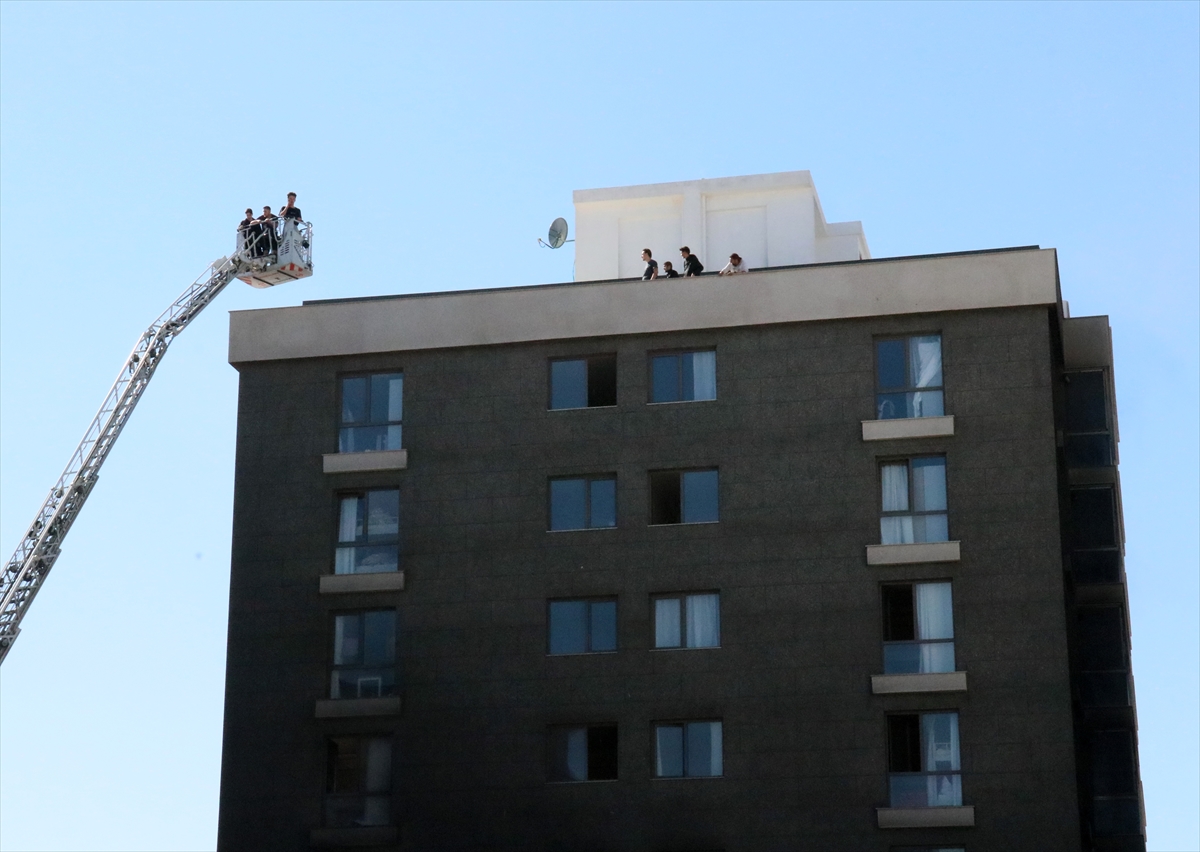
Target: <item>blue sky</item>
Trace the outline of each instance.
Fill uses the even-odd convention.
[[[117,446],[0,677],[0,847],[7,850],[200,850],[214,847],[220,752],[237,375],[225,360],[228,310],[296,304],[303,299],[569,281],[572,251],[545,251],[534,243],[555,216],[571,217],[571,189],[810,169],[830,221],[862,220],[875,257],[1034,244],[1058,249],[1063,292],[1075,315],[1108,313],[1113,326],[1141,756],[1151,850],[1199,849],[1198,458],[1200,283],[1200,3],[558,5],[5,3],[0,18],[0,546],[15,547],[141,330],[214,258],[227,252],[245,206],[278,205],[292,188],[316,229],[314,278],[263,293],[235,283],[175,344]]]

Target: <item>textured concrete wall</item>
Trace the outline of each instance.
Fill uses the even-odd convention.
[[[304,849],[321,816],[326,737],[347,732],[392,732],[397,741],[394,803],[403,849],[885,850],[894,845],[966,845],[968,849],[1079,849],[1079,839],[1057,506],[1048,309],[1033,307],[656,334],[242,365],[220,843],[224,850]],[[928,710],[960,712],[965,803],[976,806],[976,828],[879,830],[873,809],[887,805],[886,712]],[[870,676],[882,672],[879,584],[885,581],[952,578],[959,668],[969,673],[970,692],[950,695],[871,695]],[[950,536],[963,542],[958,564],[867,567],[864,546],[878,542],[878,458],[944,452],[948,459]],[[332,612],[380,605],[399,608],[404,712],[396,719],[314,719],[314,703],[327,695]],[[863,443],[860,422],[873,416],[873,334],[942,332],[947,412],[957,418],[954,436]],[[405,591],[357,596],[318,596],[318,577],[332,568],[338,489],[399,484]],[[404,369],[407,471],[329,476],[321,472],[321,454],[335,450],[338,371]],[[571,785],[546,784],[544,733],[548,724],[614,722],[619,726],[619,781]],[[654,781],[650,724],[678,718],[723,718],[725,778]],[[620,650],[612,655],[546,657],[547,598],[617,594]],[[720,468],[721,521],[707,526],[648,527],[648,470],[676,466]],[[652,652],[651,594],[710,589],[721,591],[722,648]],[[601,472],[618,475],[617,529],[546,533],[546,480],[553,475]],[[647,351],[716,346],[719,398],[713,402],[647,406]],[[604,409],[547,412],[547,357],[618,353],[618,406]]]

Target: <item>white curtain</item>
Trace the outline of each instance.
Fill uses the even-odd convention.
[[[942,366],[940,336],[935,335],[912,338],[909,346],[910,374],[914,387],[942,387]]]
[[[692,353],[694,384],[694,400],[716,400],[715,359],[715,351]]]
[[[931,713],[921,715],[924,754],[921,758],[925,772],[953,774],[934,774],[927,777],[928,805],[932,807],[958,806],[962,803],[961,790],[959,741],[957,713]]]
[[[664,598],[655,600],[655,647],[660,648],[674,648],[681,646],[680,602],[678,598]]]
[[[687,646],[691,648],[718,647],[719,643],[719,595],[715,594],[689,595],[686,600]]]
[[[388,384],[388,420],[393,422],[402,420],[403,390],[403,375],[399,374],[390,378]]]
[[[948,640],[953,638],[951,583],[924,583],[915,585],[917,620],[917,640]],[[919,671],[923,673],[951,672],[955,670],[953,641],[938,641],[920,645],[920,660]]]
[[[358,538],[359,504],[359,497],[344,497],[341,502],[341,506],[338,538],[339,542],[354,542]]]
[[[914,511],[938,511],[947,509],[945,460],[941,458],[920,458],[912,461]],[[887,465],[885,471],[892,465]]]
[[[567,735],[567,749],[566,762],[567,777],[574,781],[586,781],[588,776],[587,771],[587,728],[582,728],[568,730]]]
[[[882,508],[884,512],[909,511],[908,486],[908,467],[906,463],[884,465],[881,470]],[[881,517],[881,543],[886,544],[912,543],[914,539],[912,518],[908,516]]]

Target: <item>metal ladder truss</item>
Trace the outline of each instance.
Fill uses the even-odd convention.
[[[138,340],[81,441],[0,577],[0,664],[4,660],[19,633],[21,621],[59,555],[62,542],[94,486],[101,467],[173,339],[239,274],[262,264],[262,258],[254,259],[253,246],[244,246],[231,257],[223,257],[213,262],[147,329]]]

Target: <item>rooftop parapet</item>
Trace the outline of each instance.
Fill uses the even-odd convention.
[[[1059,301],[1056,251],[1028,247],[975,252],[830,263],[763,269],[742,275],[663,279],[650,282],[626,279],[313,302],[297,307],[231,312],[229,361],[234,363],[468,346],[892,315],[1053,304]]]

